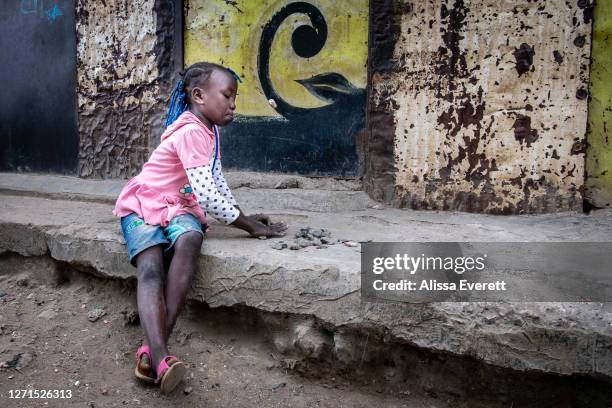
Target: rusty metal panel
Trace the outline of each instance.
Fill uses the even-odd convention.
[[[609,135],[612,124],[612,1],[598,1],[595,7],[592,46],[591,84],[590,93],[591,99],[589,105],[589,131],[588,135],[586,197],[590,204],[602,208],[612,206],[612,143],[609,139]]]
[[[426,2],[395,2],[402,11],[401,32],[394,49],[394,75],[386,75],[384,81],[373,78],[373,105],[381,104],[376,98],[385,95],[394,109],[395,205],[415,208],[455,210],[507,214],[563,211],[580,209],[582,205],[591,16],[589,2],[552,0],[544,2],[481,0],[434,0]]]

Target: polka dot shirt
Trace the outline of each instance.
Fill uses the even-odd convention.
[[[221,165],[218,160],[213,171],[210,164],[208,165],[185,169],[192,189],[198,203],[207,214],[226,224],[230,224],[236,220],[240,214],[238,209],[233,206],[237,204],[232,195],[221,170]]]

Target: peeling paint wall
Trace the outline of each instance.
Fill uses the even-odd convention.
[[[392,57],[386,64],[380,61],[371,66],[370,119],[370,147],[381,133],[393,132],[393,157],[387,157],[386,169],[366,173],[366,181],[394,171],[394,204],[419,209],[439,209],[508,214],[546,212],[581,209],[584,184],[584,161],[592,7],[586,0],[513,1],[483,0],[432,0],[425,2],[395,1],[381,2],[386,6],[377,11],[379,21],[381,13],[396,14],[400,10],[399,35],[392,24],[385,30],[373,26],[375,41],[370,46],[372,63],[381,51],[375,48],[376,43],[387,43],[382,52],[388,52],[388,37],[396,37]],[[384,160],[384,155],[370,153],[370,160]]]
[[[146,0],[125,1],[115,0],[98,1],[90,0],[77,0],[77,77],[80,142],[79,163],[79,175],[83,177],[113,178],[130,177],[138,173],[149,155],[149,147],[157,144],[161,134],[167,95],[174,67],[173,55],[174,33],[174,10],[172,1]]]
[[[586,200],[595,207],[604,208],[612,206],[612,142],[609,138],[609,133],[612,126],[612,1],[598,1],[595,8],[592,47],[591,88],[590,94],[591,98],[589,105],[589,124],[587,162]]]

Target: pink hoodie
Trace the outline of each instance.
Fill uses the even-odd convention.
[[[177,215],[189,213],[197,217],[202,224],[206,225],[205,215],[194,196],[184,169],[207,165],[213,161],[215,152],[215,140],[214,133],[210,130],[191,112],[187,111],[179,116],[176,121],[169,126],[161,137],[161,143],[153,152],[140,173],[126,184],[119,196],[113,211],[114,215],[121,217],[134,213],[143,218],[147,224],[167,226],[170,220]]]

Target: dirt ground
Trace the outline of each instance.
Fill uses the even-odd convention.
[[[60,407],[69,406],[92,407],[140,406],[219,407],[444,407],[457,405],[439,398],[419,394],[408,389],[395,395],[388,395],[374,384],[364,387],[333,377],[305,378],[287,369],[263,333],[244,321],[236,324],[236,317],[227,312],[212,311],[204,305],[189,303],[182,314],[170,342],[170,351],[188,364],[189,370],[184,382],[170,396],[162,396],[157,387],[141,385],[133,376],[134,354],[142,339],[141,328],[137,321],[134,283],[103,280],[84,273],[74,272],[61,278],[61,282],[49,277],[50,261],[44,258],[27,258],[3,255],[0,260],[0,388],[0,407]],[[71,390],[71,399],[10,399],[10,389]],[[103,309],[105,314],[92,322],[95,316]]]

